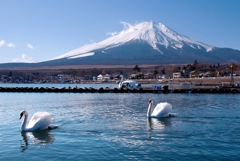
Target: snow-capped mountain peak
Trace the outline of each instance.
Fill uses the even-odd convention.
[[[134,41],[142,41],[147,42],[150,46],[151,44],[152,48],[156,50],[162,54],[164,54],[159,48],[158,46],[163,46],[166,48],[172,48],[176,50],[178,50],[182,48],[187,45],[192,48],[197,49],[206,50],[207,52],[212,50],[214,47],[191,39],[178,33],[171,29],[167,27],[163,24],[150,21],[151,22],[143,22],[133,26],[133,25],[130,24],[125,22],[121,22],[124,26],[124,30],[123,30],[117,34],[106,39],[98,43],[96,43],[85,45],[79,48],[59,56],[53,59],[68,58],[74,58],[94,55],[94,50],[102,49],[104,53],[104,49],[105,50],[116,47],[129,42]]]

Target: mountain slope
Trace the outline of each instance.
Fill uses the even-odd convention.
[[[207,52],[213,50],[215,47],[198,42],[180,34],[168,28],[164,25],[160,23],[150,22],[144,22],[134,26],[125,23],[126,29],[116,35],[109,38],[98,43],[90,44],[71,51],[65,54],[59,56],[53,59],[70,58],[74,58],[94,55],[93,51],[100,50],[104,53],[109,49],[118,47],[130,42],[136,42],[136,41],[149,44],[153,49],[157,51],[161,54],[164,54],[161,48],[163,47],[171,49],[180,50],[184,47],[187,46],[194,49],[203,50]]]

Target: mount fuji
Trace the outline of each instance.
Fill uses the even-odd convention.
[[[117,48],[131,43],[136,44],[137,42],[140,46],[142,44],[147,45],[161,55],[165,54],[164,53],[164,49],[161,48],[179,50],[186,46],[195,49],[205,50],[207,52],[213,50],[214,47],[203,43],[198,42],[182,35],[168,28],[164,25],[160,23],[150,22],[144,22],[135,26],[125,23],[124,22],[125,30],[114,36],[102,41],[101,42],[87,45],[84,46],[57,57],[54,59],[69,58],[69,59],[74,58],[88,56],[92,55],[99,50],[106,54],[109,49]],[[129,52],[135,53],[133,50]],[[146,57],[148,54],[146,52]]]
[[[86,45],[44,62],[34,63],[34,66],[51,66],[74,65],[119,65],[152,64],[188,63],[192,63],[195,59],[199,62],[220,63],[224,63],[230,61],[240,61],[240,51],[228,48],[220,48],[190,39],[190,38],[176,32],[163,24],[150,21],[151,22],[143,22],[134,26],[124,22],[122,23],[125,27],[123,31],[100,42]]]

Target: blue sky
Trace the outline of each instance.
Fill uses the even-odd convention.
[[[160,22],[179,33],[201,42],[218,47],[227,47],[240,50],[240,0],[117,0],[30,0],[0,0],[0,63],[21,61],[28,62],[44,61],[58,56],[87,44],[98,42],[110,37],[109,33],[115,32],[119,32],[125,28],[120,22],[127,22],[133,25],[145,21],[149,21]]]

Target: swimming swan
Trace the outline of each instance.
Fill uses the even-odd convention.
[[[172,111],[172,106],[171,104],[166,102],[160,103],[157,104],[152,113],[151,114],[153,102],[150,98],[149,103],[147,114],[147,117],[152,117],[156,118],[167,117],[175,116],[175,114],[171,113]]]
[[[59,127],[56,125],[50,125],[50,124],[54,119],[54,117],[50,114],[47,112],[38,112],[34,114],[28,124],[27,123],[28,117],[28,113],[26,111],[22,111],[20,114],[20,120],[24,115],[24,120],[23,120],[21,125],[20,128],[21,131],[29,132],[30,131],[44,130],[49,129],[53,129]]]

